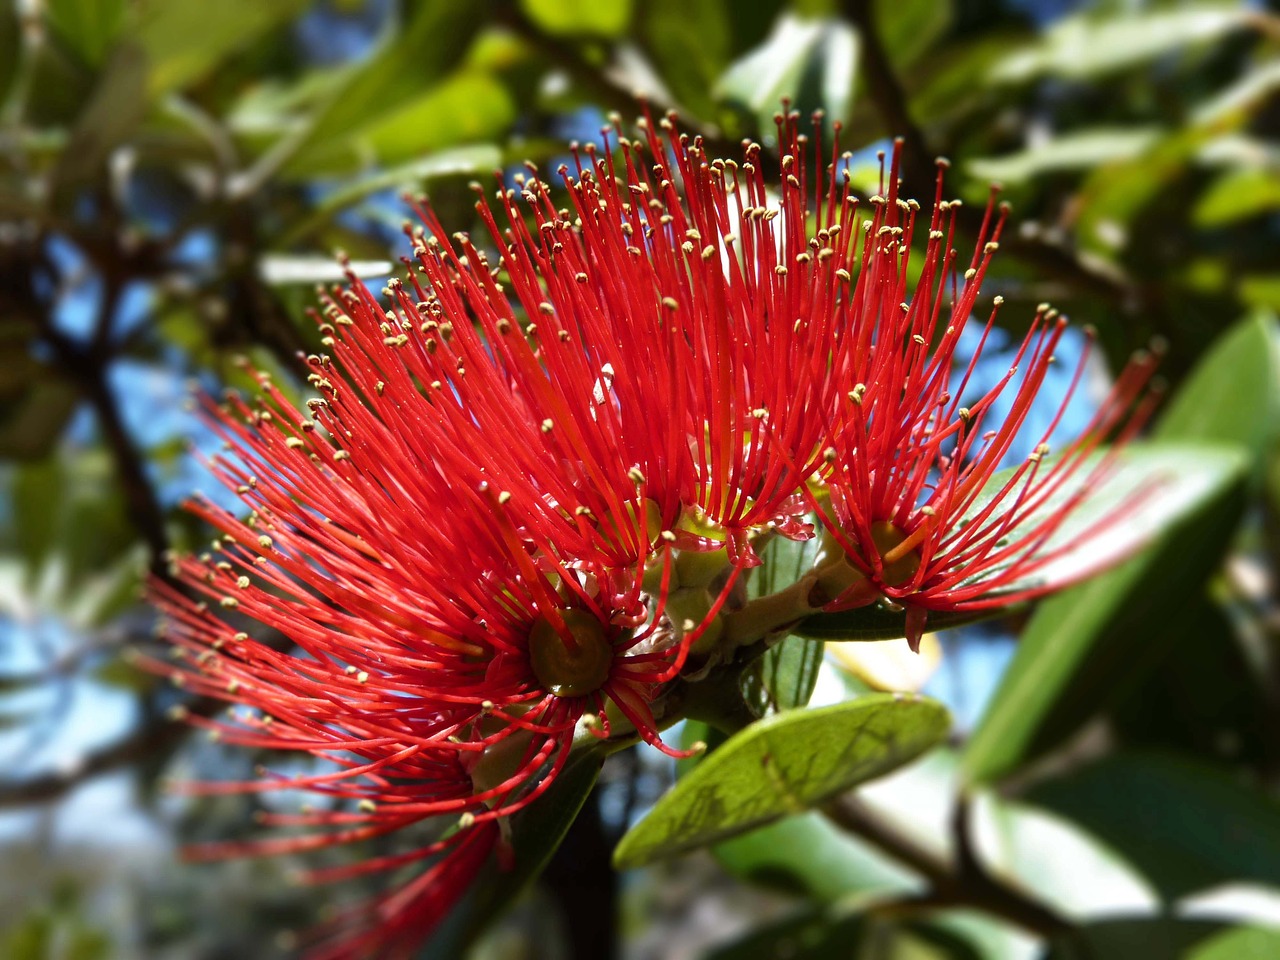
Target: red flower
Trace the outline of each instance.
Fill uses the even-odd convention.
[[[191,508],[220,532],[212,553],[175,560],[175,574],[188,593],[157,583],[155,600],[168,619],[168,637],[184,654],[180,679],[196,692],[253,708],[232,721],[193,719],[228,741],[258,748],[308,752],[337,767],[300,778],[265,775],[256,782],[188,786],[205,793],[309,789],[330,801],[325,810],[265,818],[270,825],[314,828],[310,835],[196,849],[195,857],[298,851],[377,837],[435,817],[462,828],[416,850],[312,875],[327,880],[430,860],[421,876],[372,905],[371,920],[316,953],[321,957],[364,956],[376,949],[402,950],[419,941],[461,894],[500,836],[494,825],[543,793],[565,762],[579,720],[590,715],[597,735],[609,734],[608,701],[648,740],[666,751],[649,705],[659,685],[674,676],[701,627],[673,625],[663,614],[672,567],[666,541],[653,563],[614,564],[617,555],[651,558],[644,507],[635,482],[607,515],[582,516],[573,485],[556,475],[552,453],[503,461],[461,435],[493,415],[510,428],[526,414],[517,393],[503,387],[495,362],[451,369],[450,385],[422,383],[433,334],[450,343],[437,327],[373,326],[334,310],[329,340],[343,364],[313,357],[318,398],[304,415],[263,377],[268,403],[255,410],[233,397],[210,417],[234,456],[215,459],[213,470],[252,510],[244,519],[199,500]],[[489,402],[467,406],[465,384],[491,380]],[[369,295],[359,288],[340,298],[358,316]],[[544,434],[535,428],[524,440],[534,446]]]
[[[883,196],[871,198],[876,210],[866,228],[861,269],[850,299],[856,315],[856,337],[821,474],[830,506],[812,500],[824,520],[829,550],[815,600],[836,611],[885,600],[906,606],[908,640],[917,647],[929,610],[976,610],[1012,604],[1063,587],[1063,581],[1036,581],[1032,576],[1120,519],[1144,494],[1131,497],[1065,544],[1052,538],[1109,472],[1122,445],[1143,425],[1154,406],[1154,393],[1133,409],[1156,364],[1150,353],[1134,357],[1083,434],[1052,459],[1047,442],[1081,381],[1088,355],[1082,355],[1067,395],[1032,455],[994,492],[987,487],[1022,428],[1054,357],[1067,320],[1042,304],[1008,372],[992,389],[965,408],[960,404],[1003,299],[998,296],[968,365],[957,363],[957,349],[1003,227],[1006,209],[994,216],[994,190],[973,257],[956,289],[953,204],[943,201],[941,170],[919,277],[909,294],[912,245],[920,228],[917,205],[897,198],[896,153]],[[989,423],[993,403],[1005,391],[1013,392],[1009,413],[998,423]],[[1114,434],[1116,442],[1103,455],[1090,456]],[[956,369],[964,369],[958,385],[952,384]]]
[[[592,515],[617,511],[638,482],[649,505],[652,531],[670,530],[681,547],[711,549],[725,545],[738,566],[758,563],[747,537],[767,525],[793,538],[812,536],[800,488],[818,466],[857,319],[846,298],[856,251],[852,199],[833,152],[815,204],[805,172],[808,149],[792,115],[779,121],[783,173],[777,195],[766,189],[759,145],[747,145],[744,164],[712,158],[664,119],[665,138],[644,120],[645,141],[618,139],[619,161],[604,130],[605,148],[582,147],[573,170],[561,168],[571,207],[557,210],[548,186],[536,178],[521,179],[521,189],[500,191],[502,226],[484,203],[479,204],[509,280],[500,284],[484,253],[460,234],[456,250],[428,209],[420,210],[433,236],[417,235],[418,266],[438,296],[439,315],[455,319],[454,342],[430,367],[435,372],[457,362],[472,371],[492,352],[498,379],[528,407],[524,421],[474,423],[496,456],[526,460],[543,454],[527,437],[530,424],[544,424],[557,460],[595,469],[591,476],[578,469],[575,493]],[[466,407],[492,399],[489,382],[473,382],[468,374]],[[397,291],[402,312],[429,290]],[[643,548],[628,539],[622,560],[643,556]],[[478,331],[464,330],[456,319],[474,316]],[[523,328],[517,309],[533,321]]]

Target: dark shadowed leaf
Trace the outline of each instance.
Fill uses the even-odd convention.
[[[905,764],[944,738],[950,719],[942,705],[920,698],[874,695],[829,707],[783,713],[758,721],[728,740],[684,778],[624,837],[614,854],[618,867],[633,867],[716,842],[790,814],[808,809],[851,787]]]
[[[504,871],[491,859],[466,895],[452,911],[421,953],[421,960],[451,960],[466,955],[468,945],[501,915],[546,866],[593,789],[605,757],[600,743],[592,742],[577,750],[545,794],[510,820],[514,867]]]
[[[1067,775],[1035,785],[1026,799],[1068,818],[1122,855],[1169,900],[1228,881],[1280,885],[1280,803],[1221,768],[1199,761],[1162,754],[1119,754]]]
[[[1102,920],[1085,925],[1053,942],[1044,956],[1044,960],[1135,960],[1139,958],[1167,958],[1171,960],[1190,960],[1197,955],[1194,951],[1222,927],[1219,923],[1151,917],[1128,917]]]
[[[865,921],[863,916],[848,909],[828,906],[804,909],[749,933],[745,937],[712,949],[702,955],[702,960],[774,960],[785,957],[789,960],[844,960],[850,956],[854,943],[860,940]]]

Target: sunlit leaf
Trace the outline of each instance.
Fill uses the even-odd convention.
[[[779,818],[812,807],[853,786],[905,764],[944,738],[950,720],[944,707],[932,701],[876,694],[830,707],[786,712],[761,720],[732,737],[679,782],[621,842],[614,854],[618,867],[632,867],[717,842]]]
[[[553,35],[580,35],[617,36],[623,33],[631,21],[632,11],[632,0],[617,0],[601,3],[594,0],[520,0],[520,5],[528,17],[542,30]]]
[[[1132,553],[1174,523],[1206,505],[1239,476],[1244,465],[1234,448],[1193,444],[1132,444],[1121,454],[1117,466],[1091,494],[1080,502],[1042,549],[1047,552],[1062,548],[1064,552],[1029,576],[1000,588],[1003,593],[1033,588],[1067,586]],[[813,615],[793,631],[801,635],[830,640],[890,639],[905,636],[905,615],[875,605],[837,613]],[[936,630],[992,616],[990,611],[931,611],[927,627]],[[1028,518],[1029,525],[1053,513],[1087,475],[1087,466]],[[1014,468],[996,474],[966,516],[974,516],[983,509],[988,497],[1002,488]],[[1123,522],[1114,524],[1104,536],[1081,540],[1082,534],[1103,521],[1128,502]],[[1158,493],[1133,501],[1136,494],[1158,489]]]
[[[1196,204],[1193,214],[1196,223],[1205,227],[1218,227],[1241,219],[1268,214],[1280,208],[1280,171],[1269,169],[1242,169],[1228,172],[1217,178]]]
[[[975,158],[967,163],[965,170],[971,177],[1002,182],[1016,182],[1026,180],[1046,173],[1093,168],[1113,161],[1127,159],[1145,151],[1161,135],[1158,129],[1126,126],[1111,128],[1088,128],[1053,138],[1017,153],[993,158]]]
[[[1106,17],[1082,14],[1060,20],[1048,29],[1037,47],[1016,53],[996,62],[992,70],[993,79],[1010,83],[1021,83],[1044,73],[1074,79],[1087,79],[1135,65],[1190,45],[1205,43],[1247,23],[1244,7],[1201,5]]]
[[[219,0],[215,3],[192,3],[187,0],[152,0],[142,5],[134,35],[148,56],[151,67],[148,82],[149,93],[155,95],[182,87],[205,75],[226,57],[292,17],[306,6],[305,0]]]
[[[716,88],[717,95],[748,110],[755,117],[762,133],[773,129],[772,117],[780,108],[780,101],[785,97],[801,112],[822,107],[830,120],[847,120],[851,109],[858,54],[857,35],[843,21],[802,19],[790,13],[779,18],[766,41],[733,62],[720,78]]]
[[[1045,735],[1042,728],[1055,730],[1055,740],[1101,706],[1097,691],[1090,686],[1115,681],[1118,671],[1134,669],[1138,649],[1159,640],[1158,618],[1169,608],[1168,597],[1192,594],[1217,565],[1241,510],[1248,460],[1236,447],[1151,446],[1155,458],[1145,462],[1176,474],[1176,480],[1148,500],[1175,508],[1135,540],[1129,540],[1129,548],[1147,540],[1152,532],[1163,531],[1152,546],[1102,577],[1043,602],[1022,635],[1016,655],[965,751],[965,768],[971,780],[986,780],[1011,770]],[[1131,535],[1128,521],[1117,525],[1094,550],[1111,551],[1113,539],[1123,540]]]

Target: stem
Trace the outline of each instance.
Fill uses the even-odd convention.
[[[957,862],[953,864],[926,849],[852,795],[845,795],[827,804],[823,811],[834,823],[919,873],[929,881],[932,889],[922,896],[908,898],[886,906],[888,913],[898,909],[904,912],[951,907],[969,907],[991,914],[1044,938],[1060,936],[1072,932],[1072,926],[1058,914],[1018,890],[992,877],[977,860],[968,837],[967,824],[967,801],[961,800],[957,805],[953,822],[956,830]]]

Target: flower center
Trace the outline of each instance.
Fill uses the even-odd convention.
[[[529,652],[532,669],[540,684],[557,697],[576,697],[585,696],[598,690],[608,679],[614,656],[613,646],[606,637],[604,625],[589,612],[578,610],[564,610],[563,617],[572,642],[566,640],[549,621],[540,617],[532,628],[529,639]]]
[[[885,560],[908,540],[908,536],[888,520],[871,523],[871,541],[882,562],[881,576],[876,586],[857,569],[831,534],[824,531],[822,548],[818,561],[818,578],[809,602],[816,607],[840,598],[842,609],[865,605],[881,599],[880,587],[894,587],[909,582],[920,569],[920,552],[909,545],[905,552],[891,560]]]
[[[884,563],[881,580],[887,586],[897,586],[907,582],[918,572],[920,565],[920,556],[917,550],[913,549],[893,561]],[[871,523],[872,540],[880,556],[884,558],[907,539],[907,535],[891,522],[886,520]]]

